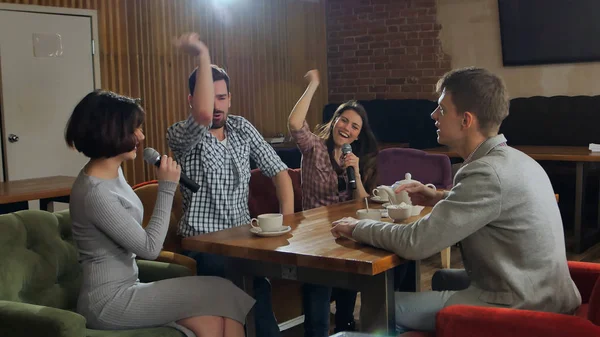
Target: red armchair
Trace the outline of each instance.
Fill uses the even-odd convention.
[[[437,314],[435,337],[477,337],[481,336],[492,337],[530,337],[534,336],[555,337],[585,337],[600,336],[600,264],[569,261],[569,267],[571,275],[581,294],[582,304],[575,315],[567,315],[534,311],[457,305],[446,307]],[[432,334],[410,332],[401,337],[416,336],[434,336]]]

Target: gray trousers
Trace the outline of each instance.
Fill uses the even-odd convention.
[[[436,272],[432,278],[432,291],[415,293],[415,292],[395,292],[396,314],[396,330],[400,333],[413,330],[426,331],[435,331],[435,320],[437,312],[443,308],[450,297],[457,291],[465,289],[469,286],[470,281],[465,270],[459,269],[443,269]]]

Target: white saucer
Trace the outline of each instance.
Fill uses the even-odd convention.
[[[283,226],[283,229],[279,231],[265,232],[263,232],[260,228],[252,227],[250,228],[250,232],[256,235],[263,237],[270,237],[282,235],[291,231],[291,227],[289,226]]]
[[[385,203],[390,201],[388,200],[382,200],[380,196],[373,196],[369,199],[372,201],[378,203]]]

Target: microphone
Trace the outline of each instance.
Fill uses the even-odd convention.
[[[161,159],[161,155],[154,149],[149,147],[144,149],[143,154],[144,160],[149,164],[157,166],[155,167],[160,167]],[[194,193],[198,191],[200,186],[195,182],[188,177],[182,172],[180,176],[179,182]]]
[[[348,182],[349,184],[352,189],[356,189],[356,183],[355,172],[354,167],[349,166],[345,169],[347,170]],[[351,145],[346,143],[347,144],[343,144],[342,149],[343,156],[349,153],[352,153],[352,149]]]

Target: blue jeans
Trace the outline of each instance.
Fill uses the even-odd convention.
[[[348,331],[352,331],[355,329],[354,314],[354,310],[357,297],[357,292],[358,291],[338,288],[333,288],[332,291],[331,299],[336,302],[335,325],[335,332]]]
[[[303,293],[303,309],[305,318],[304,321],[304,337],[325,337],[329,336],[329,326],[330,300],[332,289],[331,287],[311,284],[304,284],[302,289]]]
[[[271,285],[267,278],[260,277],[256,277],[253,283],[254,297],[256,301],[254,309],[256,332],[256,336],[277,337],[281,336],[280,330],[273,312],[271,298]],[[197,274],[203,276],[218,276],[226,278],[225,266],[227,261],[225,257],[218,255],[189,251],[183,251],[182,253],[196,260],[197,266]]]

